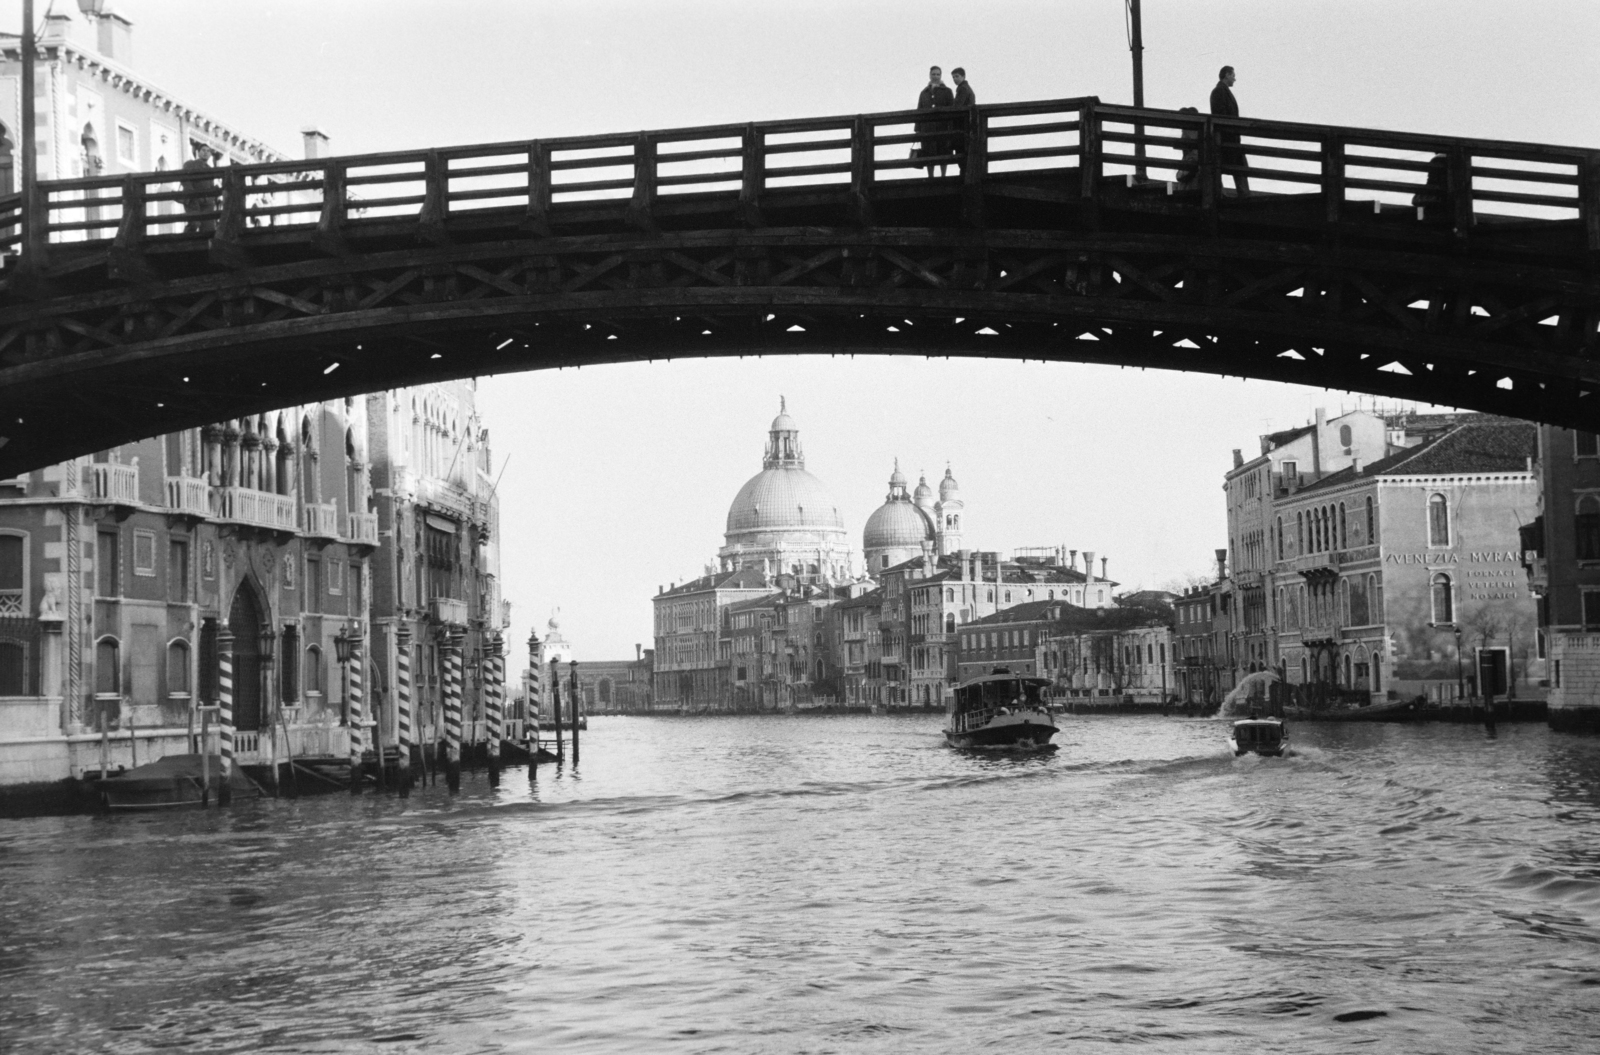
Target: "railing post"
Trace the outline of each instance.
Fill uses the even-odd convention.
[[[445,223],[448,213],[448,181],[447,164],[437,150],[429,150],[426,156],[424,174],[424,199],[418,218],[421,236],[426,240],[439,245],[446,241]]]
[[[1458,146],[1451,149],[1448,155],[1446,197],[1450,205],[1455,236],[1459,239],[1467,238],[1474,223],[1474,207],[1471,168],[1471,156],[1464,147]]]
[[[249,266],[250,262],[240,241],[245,225],[247,207],[244,176],[236,167],[230,166],[221,170],[222,196],[221,212],[208,245],[208,252],[212,259],[225,266],[240,268]]]
[[[1215,228],[1221,193],[1221,183],[1219,133],[1212,118],[1208,116],[1205,120],[1199,144],[1199,173],[1201,204],[1211,226]]]
[[[1079,121],[1080,181],[1080,195],[1087,203],[1096,200],[1102,164],[1102,149],[1096,97],[1085,98],[1081,105]]]
[[[130,175],[125,177],[121,191],[121,218],[118,230],[113,242],[114,247],[131,251],[138,251],[146,237],[146,203],[144,183],[140,177]]]
[[[633,195],[628,208],[628,217],[631,224],[645,230],[654,230],[653,210],[656,200],[656,175],[657,161],[655,140],[647,133],[640,133],[635,144]]]
[[[964,191],[963,202],[964,219],[973,226],[982,226],[984,221],[984,209],[983,186],[986,175],[987,141],[986,115],[979,107],[971,107],[961,116],[965,127],[966,149],[962,167]]]
[[[760,203],[764,189],[765,171],[764,136],[753,122],[746,125],[742,136],[740,204],[741,219],[748,226],[760,226]]]
[[[343,230],[346,218],[346,172],[343,163],[330,159],[322,170],[322,206],[316,233],[316,241],[336,252],[342,252],[344,248]]]
[[[1587,246],[1590,251],[1600,251],[1600,153],[1591,153],[1584,156],[1579,164],[1580,197],[1579,213],[1586,235]]]
[[[528,143],[528,196],[526,216],[522,224],[523,230],[542,237],[550,235],[549,212],[551,200],[550,157],[549,150],[542,142],[535,140]]]
[[[865,116],[857,116],[853,121],[851,131],[851,195],[858,225],[870,226],[873,220],[872,197],[875,178],[875,128]]]
[[[1335,225],[1341,222],[1345,192],[1345,143],[1336,135],[1328,135],[1322,143],[1321,180],[1325,223]]]

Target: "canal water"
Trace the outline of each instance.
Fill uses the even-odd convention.
[[[0,1050],[23,1052],[1020,1052],[1126,1048],[1167,1052],[1591,1052],[1600,1027],[1600,739],[1556,735],[1541,726],[1502,726],[1496,739],[1470,726],[1297,725],[1292,759],[1232,758],[1218,721],[1066,717],[1060,753],[1044,758],[982,758],[947,751],[934,717],[593,719],[578,772],[510,770],[498,791],[471,775],[457,797],[430,786],[405,803],[381,794],[256,802],[203,813],[0,821]]]

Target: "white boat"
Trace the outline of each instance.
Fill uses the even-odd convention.
[[[1252,717],[1234,722],[1231,728],[1229,742],[1236,756],[1251,753],[1266,756],[1282,756],[1288,748],[1288,735],[1286,726],[1281,719]]]
[[[1013,674],[1007,668],[997,667],[989,674],[969,679],[956,689],[945,733],[950,746],[966,749],[1049,751],[1057,749],[1050,741],[1058,730],[1043,699],[1043,693],[1050,684],[1046,679]]]

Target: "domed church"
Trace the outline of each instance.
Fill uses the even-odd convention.
[[[717,553],[723,571],[753,568],[769,575],[790,574],[807,583],[844,583],[853,577],[851,549],[842,516],[830,491],[819,479],[807,471],[797,425],[780,399],[780,414],[772,421],[760,473],[750,479],[735,496],[726,520],[725,544]]]
[[[954,553],[962,548],[964,503],[960,497],[959,486],[949,467],[940,485],[938,501],[923,475],[914,492],[907,493],[907,478],[902,474],[896,461],[885,502],[870,516],[864,529],[863,542],[868,574],[876,577],[885,569],[923,555],[925,543],[936,557]]]

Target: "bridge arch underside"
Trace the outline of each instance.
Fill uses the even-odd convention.
[[[1536,262],[1372,245],[1164,229],[1127,232],[863,226],[633,232],[401,245],[359,254],[328,255],[215,269],[201,239],[188,268],[178,253],[164,263],[177,277],[107,286],[104,268],[78,292],[69,273],[32,302],[9,296],[0,311],[0,478],[133,439],[288,405],[429,381],[534,369],[681,357],[809,353],[977,356],[1113,364],[1283,381],[1470,408],[1580,428],[1598,426],[1600,283],[1588,266],[1542,266]]]

